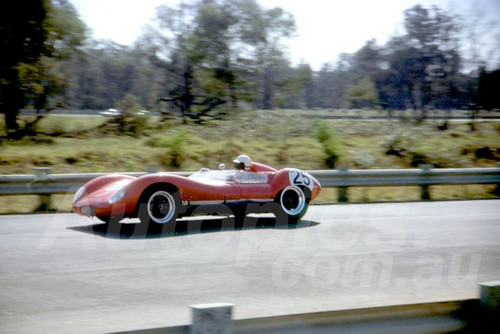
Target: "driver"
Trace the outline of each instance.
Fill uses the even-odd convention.
[[[249,156],[245,155],[239,155],[234,161],[233,159],[234,165],[234,167],[238,170],[246,171],[250,171],[252,166],[252,161]]]
[[[249,156],[245,155],[239,155],[234,161],[233,159],[234,165],[234,167],[238,170],[243,172],[244,171],[257,173],[260,172],[262,173],[277,172],[277,170],[271,167],[256,162],[252,162],[252,161]]]

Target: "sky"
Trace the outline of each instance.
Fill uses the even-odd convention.
[[[280,7],[294,15],[297,28],[296,36],[285,42],[288,49],[288,55],[294,65],[303,61],[311,65],[314,70],[319,70],[324,63],[333,63],[341,52],[353,53],[357,51],[369,40],[373,38],[382,46],[393,36],[403,33],[404,10],[420,4],[428,8],[434,4],[449,13],[466,14],[474,3],[483,8],[490,18],[500,17],[500,0],[258,0],[261,5],[267,8]],[[109,39],[123,45],[132,45],[142,33],[143,27],[155,17],[156,7],[163,4],[176,5],[180,0],[70,0],[77,10],[81,18],[91,30],[93,39]]]

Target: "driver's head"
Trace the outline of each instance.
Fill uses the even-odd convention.
[[[252,164],[251,158],[246,155],[240,155],[234,160],[233,160],[235,168],[241,170],[249,170]]]

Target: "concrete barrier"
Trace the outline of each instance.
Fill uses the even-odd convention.
[[[192,319],[191,334],[233,334],[233,327],[232,312],[233,304],[219,303],[217,304],[203,304],[191,306],[192,310]]]
[[[492,308],[498,312],[500,291],[500,281],[494,281],[480,284],[480,298],[477,299],[388,306],[287,315],[247,319],[232,319],[233,304],[205,304],[192,306],[193,324],[189,325],[121,332],[131,334],[159,333],[170,334],[190,334],[233,333],[237,334],[270,333],[296,334],[307,333],[379,333],[465,333],[496,332],[491,330],[499,327],[498,313],[490,313]]]
[[[493,281],[480,284],[480,301],[483,306],[488,310],[496,312],[500,312],[500,281]]]

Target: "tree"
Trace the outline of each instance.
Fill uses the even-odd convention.
[[[243,40],[249,42],[252,49],[253,47],[254,70],[257,75],[258,80],[256,86],[260,88],[258,92],[257,106],[263,109],[273,109],[274,105],[274,97],[276,89],[283,77],[281,70],[286,62],[282,49],[281,40],[292,36],[296,29],[294,17],[279,7],[267,10],[263,9],[256,5],[253,12],[248,13],[240,12],[243,18],[242,22],[250,22],[249,18],[252,18],[251,30],[245,30],[245,35]],[[256,38],[247,38],[253,32]],[[255,2],[255,0],[251,0],[250,2]]]
[[[359,108],[368,107],[372,108],[378,104],[377,93],[375,85],[369,77],[365,77],[361,79],[355,84],[349,85],[346,87],[345,98],[347,100],[351,108]]]
[[[237,108],[238,95],[237,88],[237,71],[233,57],[231,46],[234,36],[229,29],[238,21],[232,12],[229,11],[227,6],[222,5],[212,0],[206,0],[197,9],[195,21],[195,27],[192,35],[193,43],[191,52],[198,68],[195,72],[196,79],[205,95],[205,105],[212,105],[216,106],[230,101],[233,109]]]
[[[20,79],[20,67],[24,64],[34,65],[39,62],[41,54],[45,51],[45,47],[44,43],[47,38],[47,32],[44,25],[47,15],[49,3],[47,0],[38,0],[34,1],[26,0],[21,0],[13,2],[8,2],[4,1],[0,6],[0,42],[1,47],[0,76],[2,79],[0,83],[0,107],[5,116],[7,131],[18,130],[17,117],[19,111],[24,105],[24,91]]]
[[[37,109],[46,108],[48,97],[52,94],[60,93],[64,81],[63,72],[54,58],[63,59],[67,57],[70,50],[81,44],[84,38],[85,26],[79,20],[73,7],[65,0],[52,1],[46,0],[21,0],[13,2],[2,2],[0,10],[0,42],[3,50],[10,50],[1,53],[0,70],[0,75],[2,79],[0,83],[0,111],[5,114],[6,128],[9,135],[19,129],[17,118],[19,111],[30,99]]]
[[[314,91],[313,95],[315,100],[312,106],[322,108],[344,108],[347,104],[345,100],[345,93],[348,86],[356,83],[356,80],[362,79],[361,71],[356,70],[355,54],[343,53],[339,55],[339,56],[335,64],[324,64],[318,73],[314,77],[312,85]]]
[[[198,119],[223,101],[216,97],[203,96],[196,76],[197,71],[203,69],[202,65],[205,60],[203,52],[196,47],[213,47],[210,43],[204,40],[204,36],[199,36],[195,34],[197,11],[196,5],[182,3],[175,7],[162,6],[158,9],[157,18],[160,29],[164,29],[170,37],[169,39],[163,38],[165,44],[154,49],[151,56],[156,64],[166,72],[167,83],[165,87],[167,96],[162,99],[177,109],[183,117]],[[197,106],[202,107],[199,113],[192,109]],[[200,18],[199,24],[207,23],[204,18]],[[210,5],[215,2],[208,1],[206,5]],[[209,55],[215,55],[215,48]],[[163,35],[162,31],[157,31],[158,35]],[[198,31],[204,32],[202,26]]]
[[[435,6],[428,9],[418,5],[405,11],[405,21],[406,35],[393,37],[381,51],[387,67],[380,70],[375,79],[381,102],[391,108],[405,109],[409,106],[415,110],[421,110],[420,118],[425,119],[427,107],[450,108],[457,105],[456,97],[458,89],[455,83],[459,75],[461,57],[458,53],[459,29],[458,18],[450,15]]]
[[[294,28],[294,19],[280,8],[265,10],[254,0],[205,0],[194,3],[182,3],[175,7],[161,6],[157,14],[157,36],[162,36],[164,42],[153,48],[149,47],[151,57],[158,66],[164,70],[166,79],[164,100],[184,117],[199,119],[221,105],[227,111],[236,109],[238,100],[254,99],[262,106],[270,109],[273,105],[274,90],[283,82],[288,64],[279,50],[279,42],[283,36],[290,36]],[[161,39],[151,37],[151,41]]]
[[[367,41],[363,47],[356,52],[353,56],[352,63],[352,67],[356,75],[356,79],[358,80],[365,77],[369,77],[373,80],[377,74],[380,70],[382,61],[380,53],[379,48],[376,43],[376,39],[372,39]]]
[[[500,69],[490,72],[486,72],[484,68],[480,71],[478,90],[478,101],[479,105],[488,110],[500,108],[500,97],[498,93],[498,87],[500,87]]]
[[[295,68],[291,68],[288,70],[289,74],[286,77],[283,87],[281,89],[286,96],[286,100],[285,107],[290,108],[311,108],[313,103],[313,99],[311,95],[312,85],[313,71],[309,65],[303,62],[302,62]]]
[[[333,75],[333,67],[327,63],[322,66],[320,70],[313,79],[313,92],[314,102],[313,107],[324,108],[333,108],[334,103],[332,102],[332,98],[336,91],[334,88],[336,81]]]
[[[449,93],[450,81],[458,72],[460,65],[460,59],[457,55],[459,26],[457,22],[457,18],[447,14],[436,6],[427,9],[418,5],[405,11],[405,25],[413,55],[408,63],[412,74],[407,84],[414,109],[417,107],[414,101],[418,98],[423,119],[425,116],[425,107],[437,95]],[[438,87],[445,87],[444,91]]]
[[[66,0],[52,0],[52,7],[48,14],[48,38],[46,42],[47,51],[42,55],[41,60],[42,64],[41,68],[42,76],[38,82],[44,83],[40,87],[43,95],[60,99],[59,103],[68,107],[71,102],[66,93],[74,80],[74,74],[70,67],[74,59],[83,57],[84,53],[83,47],[88,37],[87,35],[88,29],[84,22],[80,19],[74,7]],[[47,108],[46,104],[43,108]]]

